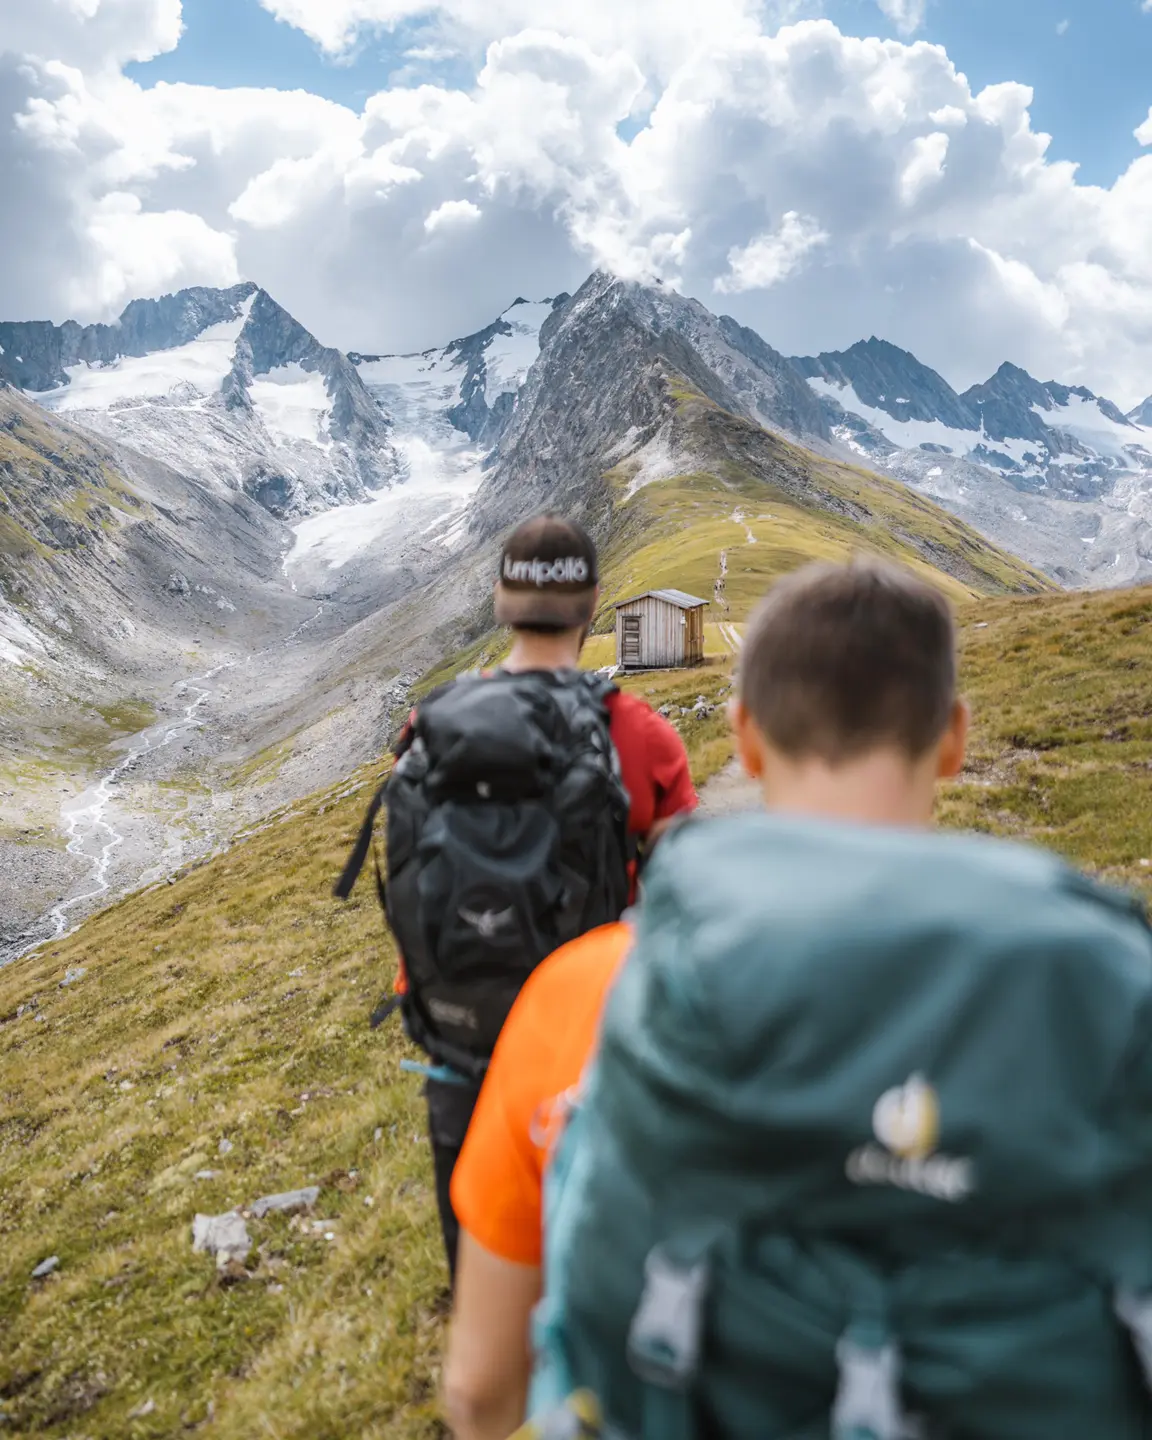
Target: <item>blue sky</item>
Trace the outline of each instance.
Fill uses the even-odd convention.
[[[1152,15],[1141,11],[1140,0],[929,0],[926,24],[918,36],[943,45],[975,86],[1013,79],[1035,87],[1034,126],[1053,135],[1052,157],[1079,161],[1082,182],[1109,185],[1140,151],[1132,132],[1147,117],[1152,98]],[[357,109],[406,64],[402,53],[418,40],[411,33],[381,37],[364,46],[354,63],[335,63],[320,56],[305,34],[275,20],[254,0],[184,0],[186,33],[177,51],[128,70],[145,86],[160,80],[178,80],[222,86],[251,85],[306,89]],[[897,34],[872,0],[827,0],[823,10],[849,35]],[[463,79],[437,69],[437,78]],[[420,67],[420,79],[432,73],[431,67]],[[417,72],[409,66],[408,84]]]

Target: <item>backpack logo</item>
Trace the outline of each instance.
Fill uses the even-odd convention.
[[[479,1027],[476,1012],[468,1006],[448,1002],[432,997],[428,1002],[428,1010],[435,1020],[448,1027],[477,1031]]]
[[[489,942],[498,938],[499,932],[516,921],[516,911],[512,906],[502,911],[490,910],[479,912],[462,907],[458,911],[459,917],[485,940]]]
[[[851,1183],[861,1186],[888,1185],[954,1204],[969,1198],[976,1186],[971,1160],[937,1153],[940,1131],[940,1103],[935,1089],[920,1075],[912,1075],[906,1083],[883,1093],[873,1109],[872,1126],[879,1144],[868,1143],[849,1154],[845,1171]]]
[[[873,1112],[873,1128],[877,1138],[892,1154],[905,1159],[924,1159],[935,1151],[939,1138],[939,1103],[935,1092],[922,1076],[914,1075],[903,1085],[886,1092],[877,1103]]]

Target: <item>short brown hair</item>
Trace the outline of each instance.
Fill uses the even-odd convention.
[[[738,693],[756,725],[773,746],[792,759],[816,757],[835,765],[882,746],[895,746],[913,759],[921,759],[944,734],[955,703],[957,680],[955,629],[950,605],[939,591],[902,566],[861,557],[845,565],[813,564],[780,581],[756,611],[748,627],[739,668]]]
[[[587,626],[592,619],[599,576],[596,546],[586,531],[576,522],[549,512],[522,523],[508,536],[501,553],[496,596],[496,616],[498,623],[522,630],[551,633]]]

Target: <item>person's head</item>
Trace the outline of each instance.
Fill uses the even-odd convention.
[[[495,615],[498,623],[512,628],[519,645],[535,643],[537,649],[574,647],[578,655],[591,624],[599,598],[597,551],[592,539],[578,523],[553,514],[544,514],[520,524],[506,539],[500,558],[500,571],[495,587]]]
[[[769,805],[875,822],[922,823],[930,819],[936,780],[960,773],[964,757],[969,711],[958,695],[955,629],[949,604],[940,592],[906,568],[878,560],[857,559],[848,564],[813,564],[779,582],[754,614],[744,638],[732,716],[743,767],[760,782]]]

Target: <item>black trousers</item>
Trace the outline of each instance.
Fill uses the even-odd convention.
[[[462,1148],[479,1094],[480,1085],[473,1083],[451,1083],[429,1078],[425,1086],[431,1147],[435,1173],[435,1187],[441,1226],[451,1283],[455,1284],[459,1226],[452,1207],[450,1193],[451,1179]]]

